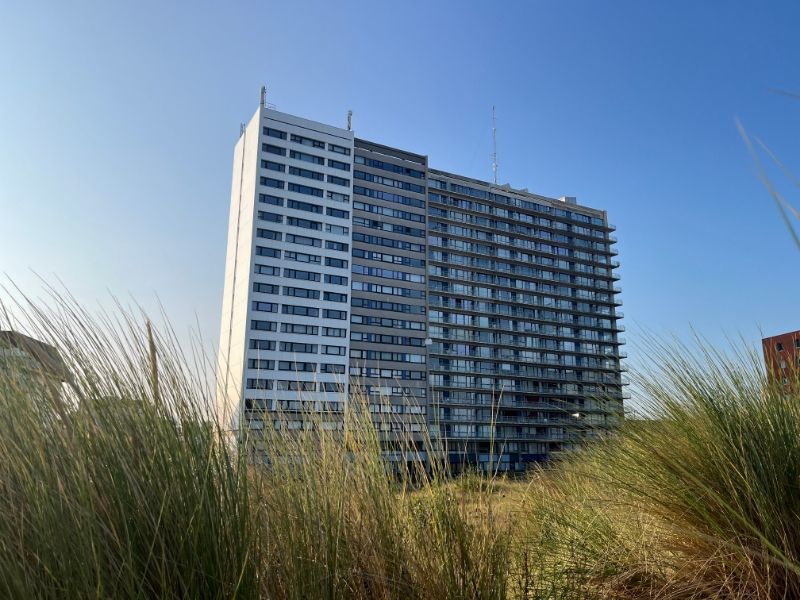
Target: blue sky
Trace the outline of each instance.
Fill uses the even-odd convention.
[[[715,341],[740,334],[749,340],[800,327],[798,267],[800,256],[756,172],[734,124],[738,116],[751,134],[760,136],[788,165],[800,169],[800,102],[772,90],[799,92],[800,4],[793,2],[359,2],[11,2],[0,6],[0,268],[32,295],[39,292],[32,270],[49,279],[58,276],[81,301],[105,303],[109,293],[134,298],[152,311],[157,295],[181,335],[197,322],[210,344],[218,337],[232,154],[240,123],[255,111],[260,84],[268,84],[270,101],[283,111],[343,126],[347,109],[353,109],[356,135],[429,155],[432,166],[487,180],[491,177],[491,105],[497,105],[499,179],[549,196],[575,195],[582,204],[605,209],[617,227],[628,342],[637,341],[637,326],[685,338],[691,327]],[[771,170],[780,188],[797,196],[785,178]]]

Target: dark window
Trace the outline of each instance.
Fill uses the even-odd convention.
[[[260,246],[256,246],[256,255],[260,256],[277,258],[281,258],[281,251],[277,249],[269,248]]]
[[[258,211],[258,218],[261,220],[270,222],[281,223],[283,222],[283,215],[271,212],[263,211]]]
[[[305,298],[316,299],[320,299],[320,293],[318,290],[314,290],[305,288],[290,287],[284,286],[283,289],[283,295],[288,296]]]
[[[267,370],[273,370],[275,365],[274,364],[274,360],[256,359],[252,358],[248,360],[248,369]]]
[[[259,194],[259,202],[272,205],[279,206],[283,206],[284,201],[283,198],[271,195],[265,194]]]
[[[341,242],[326,241],[326,248],[328,249],[347,252],[349,249],[349,245]]]
[[[286,168],[284,164],[279,163],[267,160],[261,160],[261,167],[266,169],[275,171],[280,172],[285,172]]]
[[[323,327],[322,335],[329,337],[340,337],[338,338],[346,337],[346,329],[342,328],[337,328]]]
[[[294,243],[300,245],[316,247],[322,247],[322,242],[320,239],[309,237],[286,233],[286,241],[290,243]]]
[[[287,217],[287,224],[293,226],[309,229],[322,231],[322,223],[305,219],[293,217]]]
[[[348,285],[348,277],[335,275],[331,275],[325,274],[324,279],[325,283],[328,283],[338,285]]]
[[[318,349],[316,344],[311,344],[291,342],[280,342],[279,346],[279,350],[284,352],[303,353],[317,353]]]
[[[320,141],[314,139],[292,134],[290,139],[293,142],[301,144],[307,146],[324,149],[325,147],[324,142]]]
[[[308,335],[317,335],[319,330],[318,326],[306,325],[302,324],[282,323],[281,326],[281,333],[290,333]]]
[[[270,351],[275,350],[276,345],[275,341],[270,340],[256,339],[250,339],[249,349]]]
[[[338,364],[327,364],[323,363],[322,366],[322,373],[345,374],[345,366]]]
[[[286,149],[282,147],[263,143],[262,146],[262,150],[265,152],[282,156],[286,156]]]
[[[349,219],[349,211],[342,210],[328,207],[326,209],[326,214],[333,217],[340,218]]]
[[[289,169],[289,174],[297,176],[312,179],[319,181],[323,181],[324,177],[322,173],[317,172],[292,166]]]
[[[284,304],[282,307],[282,314],[290,314],[294,315],[315,317],[319,316],[319,309],[313,307],[309,307],[293,305],[288,305]]]
[[[350,164],[336,160],[328,159],[328,166],[337,169],[346,171],[350,171]]]
[[[328,143],[328,150],[337,153],[350,156],[351,150],[348,148]]]
[[[282,233],[271,230],[259,228],[257,230],[257,237],[265,239],[275,240],[280,241],[282,238]]]
[[[278,286],[276,285],[268,284],[264,283],[254,282],[253,287],[253,291],[255,292],[273,294],[278,294]]]
[[[337,268],[348,268],[348,261],[346,260],[334,258],[326,257],[325,260],[325,265]]]
[[[257,320],[253,319],[251,322],[251,330],[270,331],[277,331],[277,323],[268,321],[261,320]]]
[[[278,189],[284,189],[285,185],[284,181],[279,180],[267,177],[261,177],[260,180],[261,185]]]
[[[325,160],[321,157],[310,154],[299,152],[292,150],[290,153],[290,158],[307,162],[314,164],[321,165],[325,165]]]
[[[274,303],[263,302],[257,301],[252,301],[252,308],[254,311],[265,312],[277,312],[278,305]]]
[[[272,380],[253,378],[247,378],[247,389],[262,390],[269,390],[273,389],[273,382]]]
[[[320,281],[321,277],[319,273],[302,270],[290,269],[284,268],[284,277],[296,279],[300,280],[313,281]]]
[[[277,267],[259,264],[255,264],[255,274],[274,275],[279,275],[281,270]]]
[[[339,302],[347,302],[347,294],[338,293],[334,292],[324,292],[324,300],[328,301]]]
[[[317,367],[316,363],[302,362],[283,361],[279,361],[278,365],[278,369],[284,371],[311,372],[316,372]]]
[[[777,352],[783,351],[783,344],[779,342],[775,344],[776,350]]]
[[[328,309],[323,309],[323,318],[342,320],[347,320],[347,312],[338,310]]]
[[[293,200],[289,199],[287,205],[288,207],[294,209],[318,214],[322,214],[322,206],[311,203]]]
[[[328,175],[327,177],[327,181],[334,184],[343,186],[348,187],[350,186],[350,180],[336,176]]]
[[[290,182],[288,186],[288,190],[293,192],[323,198],[323,191],[324,190],[308,186],[296,184]],[[279,182],[282,184],[284,182]]]
[[[263,129],[263,133],[268,136],[276,138],[286,140],[287,136],[286,132],[271,128],[265,127]]]

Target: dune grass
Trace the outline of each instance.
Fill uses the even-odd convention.
[[[261,464],[216,423],[201,364],[183,355],[169,329],[149,335],[145,318],[121,311],[118,318],[91,316],[68,298],[56,298],[49,309],[23,300],[17,307],[33,336],[59,346],[71,378],[60,395],[6,361],[0,377],[0,597],[390,599],[789,598],[800,597],[800,410],[797,394],[766,383],[755,354],[732,356],[665,343],[651,347],[651,370],[633,376],[654,420],[627,422],[617,434],[518,482],[475,473],[452,479],[445,465],[382,461],[380,441],[365,406],[355,398],[344,415],[346,434],[317,427],[291,433],[269,430],[257,441],[270,459]]]

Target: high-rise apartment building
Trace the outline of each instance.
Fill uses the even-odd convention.
[[[302,427],[303,410],[323,410],[323,426],[335,427],[348,393],[364,392],[373,413],[392,417],[375,420],[386,438],[429,435],[453,463],[490,463],[504,470],[522,470],[527,463],[543,460],[616,421],[622,410],[620,331],[612,230],[604,212],[578,205],[573,198],[553,199],[429,168],[426,156],[355,138],[353,132],[303,119],[261,106],[242,131],[235,149],[220,347],[218,400],[241,428],[273,427],[272,411],[299,415],[288,427]]]

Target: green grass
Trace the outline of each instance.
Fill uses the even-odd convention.
[[[653,344],[649,371],[633,375],[656,420],[627,422],[618,434],[520,482],[471,473],[453,480],[442,465],[404,464],[389,468],[381,459],[380,442],[363,403],[356,399],[346,415],[347,436],[325,431],[269,432],[259,442],[271,458],[268,465],[254,465],[209,413],[212,399],[202,376],[204,364],[183,355],[169,329],[149,336],[145,319],[121,312],[119,318],[90,316],[70,299],[56,298],[50,310],[24,300],[16,308],[33,336],[58,345],[72,375],[69,391],[57,396],[10,366],[0,378],[0,598],[360,598],[367,599],[794,598],[800,595],[800,398],[764,382],[758,358],[748,353],[732,357],[674,345]]]

